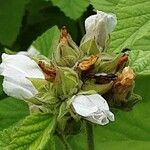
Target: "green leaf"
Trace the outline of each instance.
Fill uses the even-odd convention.
[[[56,50],[57,45],[59,41],[59,37],[60,35],[59,30],[57,26],[55,26],[53,27],[48,30],[35,40],[32,44],[42,55],[49,57],[51,56],[53,51]]]
[[[150,75],[150,51],[144,51],[138,50],[140,51],[133,50],[135,51],[131,51],[129,55],[129,66],[131,66],[136,74],[139,75]]]
[[[150,32],[149,32],[146,34],[142,37],[141,37],[135,41],[134,46],[134,48],[135,50],[140,49],[147,51],[149,51],[150,49],[150,43],[149,45],[150,37]]]
[[[19,32],[20,28],[22,24],[22,19],[24,15],[25,9],[25,4],[29,1],[27,0],[16,0],[14,1],[10,0],[0,1],[0,42],[4,45],[11,46],[16,39]]]
[[[96,10],[100,10],[108,12],[113,12],[116,10],[114,8],[117,6],[120,0],[91,0],[91,3]]]
[[[6,145],[7,147],[8,145],[11,141],[13,137],[12,137],[15,132],[17,131],[17,127],[20,125],[21,121],[16,124],[14,125],[16,126],[10,126],[9,128],[5,129],[4,130],[0,132],[0,149],[3,149],[1,150],[5,149]]]
[[[51,0],[54,6],[56,6],[60,8],[65,14],[67,16],[75,20],[79,18],[83,13],[86,9],[89,4],[89,0],[82,0],[82,2],[78,0],[64,0],[66,1],[58,0]]]
[[[17,100],[13,98],[9,97],[8,97],[6,98],[5,98],[1,100],[0,101],[0,130],[2,130],[9,127],[10,126],[14,124],[20,120],[21,120],[26,116],[27,116],[29,112],[28,109],[27,105],[24,101],[20,100]]]
[[[55,128],[56,122],[56,117],[49,114],[34,114],[27,117],[26,118],[16,132],[13,137],[12,141],[8,147],[8,149],[12,150],[44,150],[49,148],[46,146],[50,146],[51,139],[53,139],[52,136]]]
[[[112,34],[112,40],[110,46],[110,50],[118,52],[119,51],[123,48],[127,47],[133,49],[135,49],[138,44],[139,40],[141,41],[142,39],[143,43],[139,48],[142,50],[144,50],[146,49],[146,45],[142,45],[146,42],[144,41],[148,39],[150,40],[150,36],[146,36],[150,34],[150,27],[149,29],[150,23],[150,1],[148,0],[133,0],[135,1],[127,0],[122,0],[118,1],[112,0],[111,2],[107,0],[102,0],[103,3],[99,2],[95,9],[97,9],[111,12],[113,8],[113,13],[117,14],[118,22],[116,29]],[[111,3],[115,3],[109,11],[107,8]],[[93,1],[95,2],[99,1],[97,0]],[[103,6],[102,4],[104,4],[104,8]]]

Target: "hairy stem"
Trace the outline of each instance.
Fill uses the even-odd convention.
[[[94,150],[94,140],[93,127],[91,123],[90,125],[90,123],[86,121],[85,124],[86,124],[86,128],[87,142],[87,150]]]
[[[66,137],[61,133],[57,132],[57,135],[64,145],[65,146],[65,150],[72,150],[71,146],[70,145],[66,139]]]

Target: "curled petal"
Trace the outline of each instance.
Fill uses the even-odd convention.
[[[98,58],[98,56],[92,55],[87,59],[82,61],[78,64],[79,69],[83,71],[89,70],[91,67],[91,66],[95,64]]]
[[[38,92],[27,78],[39,78],[43,79],[45,78],[44,75],[39,67],[36,63],[36,62],[29,58],[28,56],[22,55],[16,54],[18,55],[12,55],[2,54],[2,62],[0,65],[0,74],[4,76],[3,87],[5,93],[16,98],[21,99],[25,99],[33,97]]]
[[[110,122],[109,121],[109,120],[114,121],[114,114],[109,111],[109,107],[106,101],[101,95],[97,94],[94,94],[90,95],[81,95],[75,96],[72,98],[73,100],[72,104],[75,111],[75,112],[84,117],[88,120],[94,123],[101,124],[99,125],[104,125]]]
[[[9,77],[4,77],[3,85],[3,89],[6,94],[10,96],[14,97],[18,99],[22,99],[22,100],[31,98],[35,96],[38,92],[36,89],[28,79],[24,78],[14,78],[16,79]]]
[[[116,15],[112,14],[105,13],[101,11],[97,11],[97,14],[95,15],[93,15],[89,17],[85,20],[85,26],[86,32],[90,32],[98,30],[96,29],[102,27],[104,26],[106,31],[107,31],[107,34],[110,34],[114,29],[117,23],[117,20]]]
[[[101,11],[97,11],[97,14],[95,15],[93,15],[89,17],[85,20],[85,25],[86,33],[84,37],[83,38],[82,43],[84,43],[92,39],[95,39],[96,44],[99,50],[100,49],[105,49],[106,45],[106,41],[108,40],[109,36],[109,35],[114,29],[117,23],[116,15],[112,14],[105,13]]]

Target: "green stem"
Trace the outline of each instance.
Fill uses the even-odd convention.
[[[86,121],[85,124],[86,124],[86,128],[87,142],[87,150],[94,150],[94,140],[93,127],[91,123],[90,125],[90,123]]]
[[[65,147],[65,150],[72,150],[71,146],[70,145],[66,139],[66,138],[62,133],[58,133],[57,131],[57,134],[60,140],[61,140]]]

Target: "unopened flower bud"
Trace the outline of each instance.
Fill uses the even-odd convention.
[[[73,67],[80,57],[81,55],[79,50],[77,46],[73,41],[71,38],[71,36],[67,33],[66,28],[63,27],[61,30],[60,42],[57,48],[55,53],[54,54],[54,60],[56,61],[57,65],[62,66]]]
[[[102,49],[104,50],[106,46],[106,42],[109,36],[109,35],[114,29],[117,23],[117,20],[115,15],[113,14],[108,14],[101,11],[97,11],[97,14],[95,15],[93,15],[89,17],[85,20],[85,25],[86,33],[82,40],[82,41],[81,45],[86,42],[90,40],[95,39],[97,47],[99,48],[97,49]]]
[[[83,54],[90,55],[94,55],[99,54],[100,50],[101,51],[98,47],[96,43],[95,39],[91,39],[82,43],[82,40],[81,42],[80,49],[85,53]]]
[[[102,84],[96,84],[93,80],[90,80],[86,81],[82,87],[82,90],[86,91],[90,90],[94,90],[98,93],[102,95],[103,94],[104,94],[109,91],[112,87],[113,86],[113,82],[111,81],[110,83]]]
[[[129,67],[125,67],[122,72],[118,77],[118,78],[115,83],[113,87],[114,99],[115,101],[119,103],[120,102],[125,102],[127,101],[127,97],[130,92],[131,92],[134,85],[134,80],[135,76],[133,70]]]
[[[97,72],[113,73],[115,73],[117,71],[118,67],[118,65],[123,54],[116,54],[118,55],[114,54],[102,53],[99,55],[99,58],[95,64],[94,67],[94,71]]]
[[[54,83],[54,87],[57,95],[62,99],[63,99],[67,98],[73,94],[77,93],[77,92],[81,86],[81,81],[80,81],[77,73],[73,70],[69,68],[65,67],[59,67],[57,71],[56,76]]]

